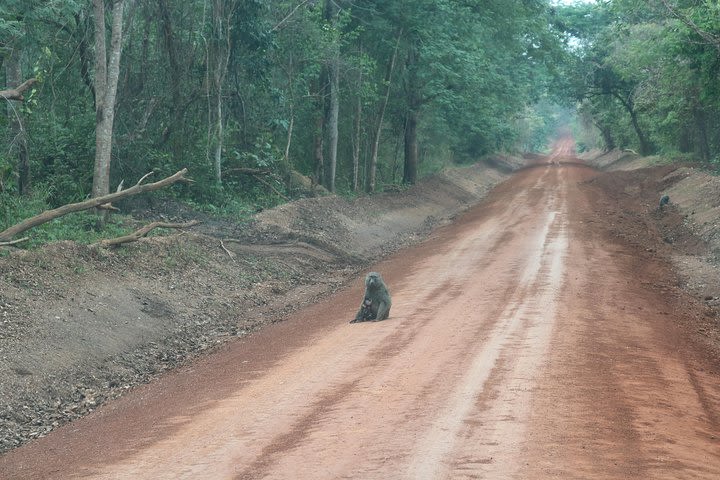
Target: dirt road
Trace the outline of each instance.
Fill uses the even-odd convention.
[[[191,479],[445,478],[720,479],[720,385],[716,361],[696,351],[678,326],[686,312],[675,291],[657,279],[669,274],[661,258],[643,254],[609,237],[595,219],[603,199],[590,197],[582,185],[597,173],[573,161],[571,144],[564,142],[550,157],[542,158],[495,189],[486,201],[420,245],[377,265],[391,289],[394,303],[388,322],[349,324],[362,295],[361,282],[288,320],[269,327],[151,385],[140,388],[90,415],[0,458],[0,478]]]

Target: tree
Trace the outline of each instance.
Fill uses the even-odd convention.
[[[115,116],[115,106],[119,74],[122,45],[124,0],[112,0],[112,14],[110,52],[106,49],[105,0],[93,0],[93,5],[95,32],[95,78],[96,142],[95,163],[93,179],[93,197],[100,197],[110,193],[110,172],[113,136],[113,127]]]
[[[330,192],[335,192],[335,185],[337,165],[339,109],[339,96],[340,42],[339,33],[335,33],[325,66],[324,80],[327,84],[327,96],[325,108],[324,130],[326,137],[328,167],[325,171],[326,176],[324,184]],[[338,20],[340,9],[339,0],[325,0],[324,18],[332,32],[338,32]]]
[[[9,91],[0,92],[0,97],[7,99],[8,118],[10,119],[10,139],[9,143],[11,150],[16,152],[18,177],[17,188],[18,194],[25,195],[29,194],[30,180],[30,170],[27,131],[25,127],[25,116],[19,104],[24,100],[24,92],[34,83],[34,79],[23,82],[23,75],[20,61],[21,53],[20,46],[16,46],[5,61],[6,79],[9,85],[18,86]]]

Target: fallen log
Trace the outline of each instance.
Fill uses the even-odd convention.
[[[192,183],[193,181],[184,177],[187,172],[186,168],[171,176],[154,183],[141,184],[152,172],[147,174],[140,179],[137,184],[125,190],[94,198],[81,202],[65,205],[52,210],[48,210],[25,220],[1,232],[0,233],[0,242],[10,240],[15,236],[25,231],[42,224],[68,214],[93,208],[127,197],[138,194],[157,190],[180,181],[181,182]]]
[[[135,242],[149,234],[153,230],[157,228],[161,228],[182,229],[191,227],[200,223],[199,221],[195,220],[185,223],[181,223],[153,222],[130,234],[112,239],[104,239],[93,245],[104,247],[109,247],[116,246],[127,243]]]

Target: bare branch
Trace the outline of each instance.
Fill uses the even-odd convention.
[[[220,244],[222,248],[235,263],[235,254],[234,254],[227,249],[224,244],[224,242],[221,238],[220,243]]]
[[[268,169],[264,169],[248,168],[242,167],[240,168],[233,168],[224,170],[223,173],[225,175],[232,173],[244,174],[253,175],[270,175],[272,172]]]
[[[308,3],[309,0],[304,0],[299,4],[284,18],[276,25],[269,32],[273,32],[279,29],[294,15],[296,11],[304,5]]]
[[[0,242],[0,247],[6,246],[10,246],[24,242],[30,239],[28,238],[30,237],[24,237],[19,239],[11,241],[5,242]]]
[[[34,78],[30,78],[17,87],[13,89],[0,90],[0,98],[7,100],[24,101],[24,92],[38,81]]]
[[[139,181],[135,186],[122,191],[94,198],[81,202],[65,205],[52,210],[45,211],[40,214],[25,220],[1,232],[0,233],[0,241],[6,241],[25,231],[54,219],[70,213],[81,211],[97,207],[101,205],[108,204],[115,200],[146,192],[154,191],[178,182],[193,182],[183,176],[187,173],[187,169],[184,169],[171,176],[154,183],[141,185]],[[147,174],[142,178],[147,178]]]
[[[157,228],[163,228],[180,229],[192,227],[200,223],[199,221],[195,220],[185,223],[153,222],[136,231],[131,234],[111,239],[102,240],[96,244],[103,247],[109,247],[137,241],[147,235],[153,230]]]

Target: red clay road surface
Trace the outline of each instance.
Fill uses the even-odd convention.
[[[394,301],[389,321],[349,324],[362,296],[361,282],[288,320],[228,346],[191,366],[166,376],[37,441],[0,457],[0,476],[4,479],[82,478],[103,479],[430,479],[434,478],[535,479],[720,479],[720,383],[716,364],[693,351],[676,324],[684,312],[654,279],[665,272],[663,265],[638,257],[630,247],[609,240],[589,218],[599,199],[587,197],[580,183],[597,174],[572,158],[573,144],[567,140],[551,156],[539,160],[495,189],[484,203],[435,233],[428,241],[373,267],[384,274]]]

